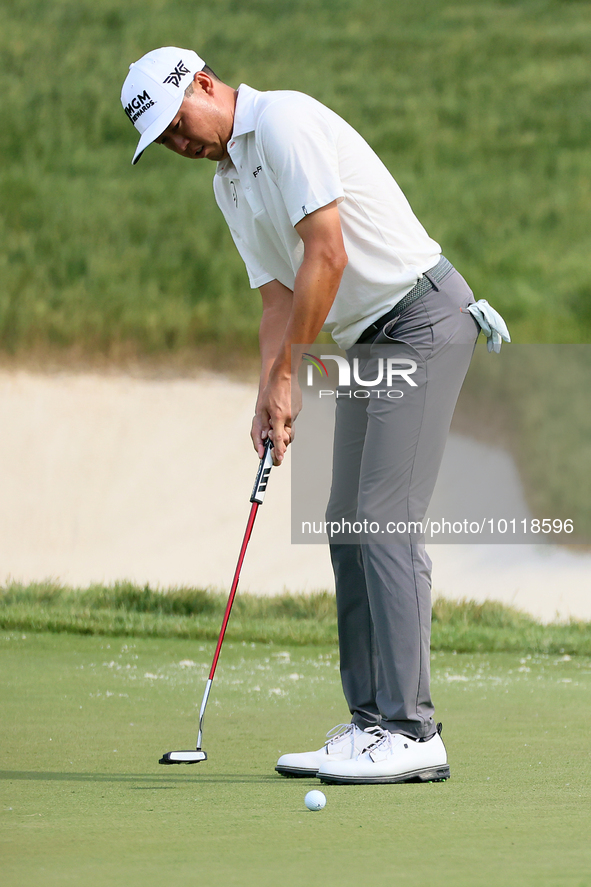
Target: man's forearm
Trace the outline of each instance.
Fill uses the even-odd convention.
[[[292,367],[292,345],[304,346],[314,342],[324,323],[336,296],[348,260],[344,246],[337,204],[333,202],[309,215],[296,224],[296,230],[304,243],[304,256],[295,278],[293,292],[276,280],[260,288],[263,301],[263,316],[260,329],[261,360],[262,364],[261,381],[265,384],[271,379],[287,379],[298,367]]]
[[[324,323],[337,292],[341,280],[343,267],[342,262],[334,262],[321,255],[315,253],[305,257],[296,275],[293,293],[276,280],[260,289],[265,303],[259,330],[259,341],[261,364],[260,391],[264,389],[271,374],[274,378],[287,377],[297,370],[297,366],[292,367],[292,346],[301,345],[302,349],[314,342]]]
[[[343,264],[332,262],[321,256],[313,255],[309,258],[305,257],[295,278],[292,307],[281,340],[277,343],[275,359],[269,368],[269,374],[275,379],[286,378],[297,372],[301,355],[292,355],[292,345],[301,346],[300,351],[315,341],[327,317],[339,287],[343,270]]]
[[[280,351],[288,322],[292,311],[293,292],[278,281],[274,280],[260,288],[263,304],[263,312],[259,327],[259,347],[261,362],[259,389],[259,396],[266,386],[271,369]]]
[[[304,245],[304,257],[295,278],[293,293],[275,281],[261,288],[265,316],[261,324],[262,360],[261,384],[251,436],[260,455],[266,435],[272,433],[275,464],[280,463],[293,436],[293,424],[301,407],[301,397],[297,377],[301,354],[291,355],[295,344],[302,352],[308,343],[314,342],[326,319],[337,293],[347,261],[336,202],[314,212],[295,225]],[[289,298],[281,298],[284,292],[289,293]]]

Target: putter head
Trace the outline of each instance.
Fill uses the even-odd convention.
[[[192,750],[172,751],[165,753],[159,761],[160,764],[168,765],[171,764],[192,764],[201,762],[207,760],[207,753],[199,749]]]

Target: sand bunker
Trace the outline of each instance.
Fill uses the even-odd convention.
[[[176,585],[229,588],[248,513],[251,486],[258,462],[248,436],[257,389],[209,373],[194,379],[152,380],[121,374],[67,373],[47,374],[3,370],[0,376],[0,582],[10,577],[27,582],[52,578],[75,586],[126,579],[164,587]],[[521,546],[432,546],[429,550],[434,563],[434,591],[453,598],[495,599],[512,603],[544,619],[574,615],[591,620],[591,558],[545,547]],[[272,472],[267,498],[259,513],[242,574],[241,589],[261,594],[334,588],[327,548],[320,545],[290,545],[290,479],[288,463]]]

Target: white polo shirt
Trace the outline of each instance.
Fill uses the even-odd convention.
[[[291,290],[303,257],[303,243],[294,227],[304,216],[337,200],[348,261],[339,289],[324,326],[341,348],[351,347],[366,327],[392,308],[440,258],[440,246],[428,236],[393,177],[363,138],[339,116],[308,95],[292,91],[259,92],[243,84],[239,87],[232,137],[228,145],[229,159],[218,162],[213,191],[247,269],[251,286],[255,288],[276,279]]]

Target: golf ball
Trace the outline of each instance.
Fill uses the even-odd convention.
[[[320,791],[316,790],[312,790],[305,795],[305,804],[308,809],[312,811],[316,811],[322,809],[326,804],[326,796]]]

